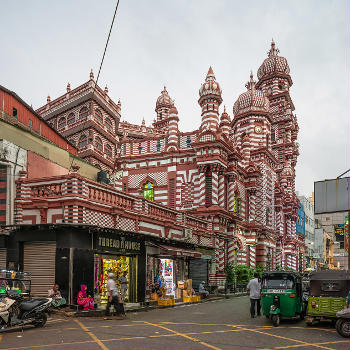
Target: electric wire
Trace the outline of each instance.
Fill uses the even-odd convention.
[[[94,84],[94,86],[92,94],[92,98],[93,98],[98,82],[103,64],[105,56],[108,46],[110,38],[114,23],[117,12],[119,5],[120,0],[117,0],[116,6],[114,12],[113,17],[109,31],[103,54],[100,64],[96,80]],[[75,159],[73,156],[68,173],[71,171]],[[85,124],[87,120],[84,122],[83,127],[85,127]]]

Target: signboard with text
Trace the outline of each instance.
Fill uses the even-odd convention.
[[[140,254],[142,241],[139,240],[133,237],[117,235],[112,233],[94,233],[94,249],[101,251],[111,251],[121,253]]]

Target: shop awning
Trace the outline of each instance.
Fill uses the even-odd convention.
[[[171,246],[161,245],[158,246],[161,248],[161,254],[164,254],[179,257],[187,257],[200,258],[202,257],[202,253],[194,250],[179,248]]]

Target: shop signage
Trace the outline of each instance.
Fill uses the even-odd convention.
[[[337,235],[344,235],[344,224],[335,224],[334,227],[334,234]]]
[[[94,249],[100,250],[111,251],[116,251],[126,253],[132,253],[136,254],[140,253],[141,246],[141,242],[133,238],[129,237],[118,236],[111,234],[105,234],[96,233],[94,241]]]

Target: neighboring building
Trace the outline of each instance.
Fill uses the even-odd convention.
[[[99,169],[77,158],[77,149],[52,128],[25,102],[15,93],[5,88],[0,85],[0,102],[1,106],[0,119],[0,226],[12,225],[16,223],[21,212],[15,204],[16,190],[16,182],[21,176],[25,176],[29,179],[39,177],[47,179],[51,176],[69,173],[72,168],[79,167],[81,174],[95,180]],[[0,237],[0,269],[6,268],[6,257],[7,251],[6,247],[7,233],[6,229],[2,229]]]
[[[348,268],[348,254],[344,249],[344,229],[345,219],[349,212],[350,194],[350,177],[340,178],[331,180],[327,180],[315,182],[315,224],[317,228],[321,228],[325,231],[324,238],[324,246],[323,259],[322,263],[327,264],[331,267],[346,269]]]
[[[300,240],[300,241],[304,241],[305,239],[305,213],[303,204],[299,201],[298,203],[298,207],[296,227],[296,233]],[[305,265],[304,261],[305,257],[305,254],[300,253],[298,259],[299,257],[299,271],[301,271],[302,272]]]
[[[304,209],[305,217],[305,235],[306,257],[306,262],[308,267],[314,267],[313,257],[314,253],[315,232],[314,205],[312,199],[312,197],[308,199],[304,196],[298,196],[298,198],[302,204]]]

